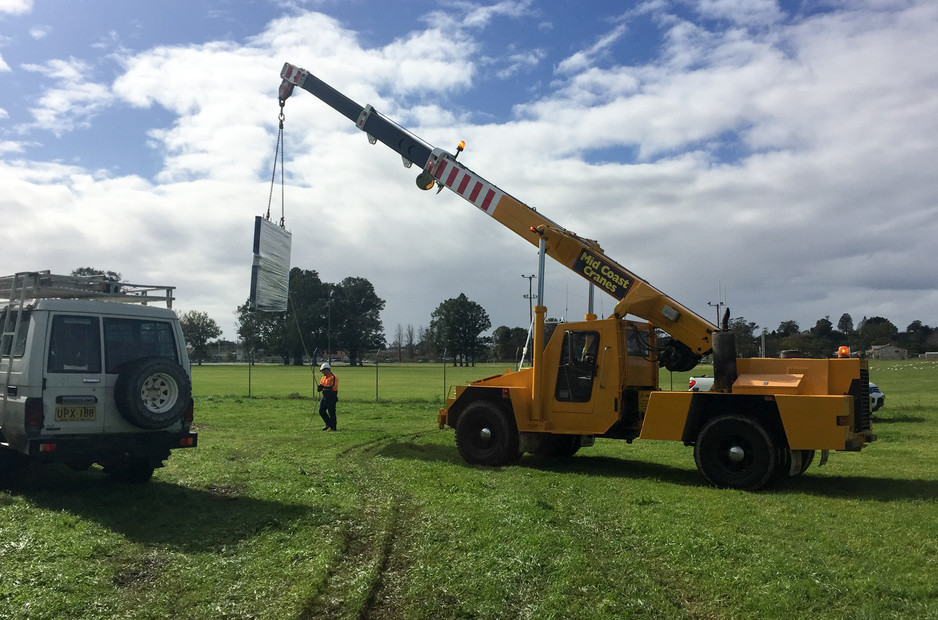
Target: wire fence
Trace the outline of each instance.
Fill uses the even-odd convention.
[[[456,366],[440,363],[390,363],[356,367],[333,364],[333,371],[339,379],[339,399],[349,401],[423,401],[442,402],[453,386],[514,370],[511,363],[498,364],[486,363],[469,366]],[[287,366],[271,364],[212,364],[192,367],[193,394],[197,397],[234,395],[264,398],[318,398],[316,387],[321,376],[317,366]]]

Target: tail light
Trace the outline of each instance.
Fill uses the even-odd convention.
[[[694,388],[696,384],[696,380],[695,379],[691,379],[689,380],[688,389],[690,390]]]
[[[25,417],[24,421],[26,436],[38,436],[43,428],[44,417],[43,416],[43,402],[41,398],[37,397],[30,397],[26,399],[25,408]]]

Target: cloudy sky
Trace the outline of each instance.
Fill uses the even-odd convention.
[[[808,329],[820,318],[884,316],[903,330],[914,320],[938,326],[938,4],[932,0],[722,0],[429,2],[424,0],[161,0],[0,0],[0,272],[45,269],[66,273],[81,265],[116,271],[130,282],[177,285],[177,309],[207,311],[234,340],[236,307],[248,297],[254,216],[266,213],[277,129],[279,72],[285,60],[305,68],[363,105],[369,103],[432,144],[451,150],[465,139],[464,164],[568,229],[599,241],[608,255],[701,315],[716,320],[716,303],[770,331],[789,319]],[[419,192],[397,154],[368,140],[351,123],[306,92],[297,91],[285,106],[285,221],[293,236],[292,265],[317,271],[325,282],[365,276],[387,303],[382,319],[390,337],[398,325],[426,326],[439,302],[463,293],[486,308],[494,326],[528,324],[528,276],[537,272],[536,250],[450,192]],[[586,311],[587,284],[554,263],[547,270],[545,300],[550,316],[576,319]],[[609,314],[615,301],[597,292],[597,314]]]

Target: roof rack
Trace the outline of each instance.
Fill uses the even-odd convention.
[[[114,281],[103,275],[88,276],[58,275],[47,271],[19,272],[13,275],[0,277],[0,295],[5,291],[9,292],[9,306],[22,306],[29,301],[46,298],[89,299],[143,304],[154,303],[165,303],[167,308],[172,308],[173,294],[175,287],[167,286],[145,285]]]

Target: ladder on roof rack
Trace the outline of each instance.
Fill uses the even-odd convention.
[[[27,278],[31,276],[38,278],[38,274],[24,272],[12,276],[12,281],[9,288],[10,292],[10,299],[7,309],[3,314],[3,326],[0,335],[0,363],[6,362],[2,399],[5,407],[9,394],[9,388],[16,346],[21,328],[22,309],[26,301]],[[17,302],[17,290],[19,290],[19,299]],[[16,318],[11,319],[15,310]],[[2,290],[2,283],[0,283],[0,290]],[[11,331],[11,321],[13,325]]]
[[[152,303],[165,303],[167,308],[172,308],[174,286],[145,285],[114,281],[103,275],[89,276],[78,276],[53,274],[46,270],[31,272],[20,272],[10,276],[0,277],[0,292],[5,288],[10,290],[9,303],[11,307],[17,305],[17,293],[21,305],[33,300],[46,298],[87,299],[128,303],[139,303],[145,305]]]

